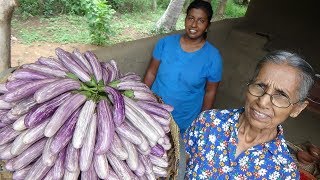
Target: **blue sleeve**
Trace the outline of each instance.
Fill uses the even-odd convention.
[[[221,81],[222,77],[223,67],[222,59],[220,54],[219,51],[217,51],[211,55],[211,59],[212,59],[211,63],[207,70],[208,75],[207,76],[207,80],[210,82],[217,82]]]
[[[161,38],[156,44],[154,49],[153,51],[153,55],[152,53],[154,59],[161,61],[162,57],[161,59],[163,51],[165,44],[165,38]]]

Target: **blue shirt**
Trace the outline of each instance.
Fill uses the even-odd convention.
[[[186,173],[187,179],[230,179],[234,180],[247,179],[257,179],[280,180],[299,179],[299,173],[296,164],[291,156],[284,139],[282,126],[278,125],[278,133],[275,139],[265,143],[257,145],[245,151],[235,158],[236,148],[238,141],[239,116],[245,109],[231,109],[229,110],[211,110],[202,112],[185,133],[184,137],[184,141],[186,145],[186,151],[190,158],[187,164],[187,171]]]
[[[153,52],[153,56],[155,59],[160,61],[160,63],[156,77],[151,89],[155,93],[162,98],[165,103],[174,107],[172,114],[174,119],[179,127],[181,132],[184,132],[201,111],[205,89],[206,81],[214,82],[218,82],[221,80],[222,72],[222,62],[220,54],[218,50],[208,42],[206,41],[202,48],[194,52],[186,52],[181,48],[180,43],[181,34],[175,34],[163,38],[158,41]]]

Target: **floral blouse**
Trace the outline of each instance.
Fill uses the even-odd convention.
[[[280,180],[299,179],[299,173],[296,165],[293,160],[285,143],[282,126],[278,125],[278,133],[275,139],[266,143],[257,145],[243,152],[236,159],[235,155],[238,138],[239,115],[245,110],[243,109],[239,109],[217,110],[215,109],[202,112],[196,120],[192,124],[184,134],[184,140],[186,147],[187,154],[191,156],[187,163],[186,179],[230,179],[234,180],[257,179]]]

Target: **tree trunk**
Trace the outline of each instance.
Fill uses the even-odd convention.
[[[217,8],[213,18],[214,21],[220,20],[224,18],[225,8],[226,8],[227,0],[219,0]]]
[[[153,0],[153,7],[152,5],[153,11],[155,11],[157,10],[157,0]]]
[[[175,30],[177,21],[178,19],[184,4],[185,0],[171,0],[166,10],[162,16],[158,21],[156,24],[156,29],[159,30],[170,31]]]
[[[12,16],[14,9],[15,6],[17,6],[17,2],[14,0],[0,0],[0,73],[4,70],[9,68],[11,64],[10,62],[11,54],[11,22]]]

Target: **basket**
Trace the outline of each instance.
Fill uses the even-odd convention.
[[[179,140],[180,136],[180,132],[179,128],[175,122],[172,116],[171,115],[170,122],[170,130],[169,134],[168,134],[173,148],[172,148],[167,152],[169,165],[167,169],[168,175],[166,178],[162,178],[160,179],[173,180],[177,180],[178,178],[178,173],[180,158],[179,160],[180,154],[180,145]],[[162,99],[158,96],[154,94],[157,98],[160,103],[164,103]]]

